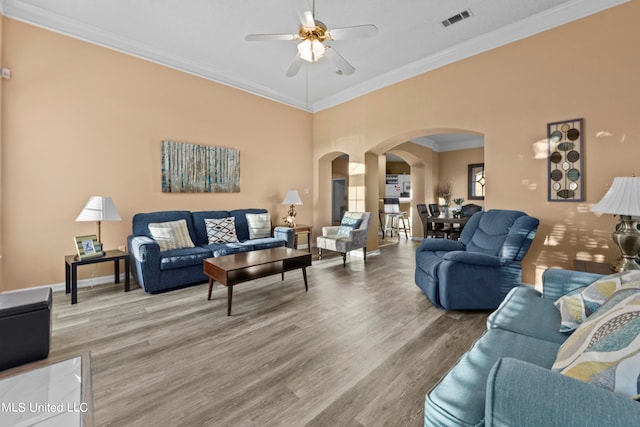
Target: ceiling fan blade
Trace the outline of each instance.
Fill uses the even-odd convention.
[[[303,60],[300,56],[299,52],[294,58],[291,63],[286,73],[287,78],[288,77],[292,77],[296,75],[304,61]]]
[[[341,28],[332,29],[328,31],[331,39],[336,40],[341,40],[357,38],[365,38],[372,37],[378,34],[378,30],[376,26],[371,24],[367,24],[365,25],[353,26]]]
[[[309,6],[308,0],[296,0],[296,11],[298,15],[299,19],[301,23],[304,27],[311,28],[315,27],[315,19],[312,10]]]
[[[296,34],[250,34],[245,37],[245,40],[250,41],[276,41],[285,40],[285,41],[298,39],[300,37]]]
[[[338,69],[338,74],[350,75],[354,73],[355,69],[352,65],[341,56],[335,49],[330,46],[326,46],[325,55]]]

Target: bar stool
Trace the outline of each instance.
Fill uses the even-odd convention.
[[[400,237],[400,222],[402,222],[402,228],[404,231],[405,237],[408,239],[407,229],[405,219],[406,211],[400,211],[399,198],[384,198],[383,200],[385,217],[385,223],[383,237],[386,236],[388,230],[390,229],[390,236],[393,237],[393,231],[395,230],[399,240]]]

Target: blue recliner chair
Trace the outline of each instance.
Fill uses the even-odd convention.
[[[540,221],[519,211],[507,210],[490,210],[488,211],[475,213],[463,228],[459,240],[435,239],[425,239],[417,249],[416,257],[415,283],[436,307],[452,310],[475,310],[497,308],[510,289],[521,284],[521,262],[530,247]]]

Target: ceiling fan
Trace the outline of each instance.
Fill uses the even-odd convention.
[[[315,19],[315,0],[313,2],[313,7],[310,11],[307,0],[296,0],[296,8],[301,24],[297,33],[291,34],[249,34],[244,38],[248,41],[278,41],[301,40],[297,48],[297,54],[293,59],[286,73],[289,78],[296,75],[304,61],[313,63],[325,57],[329,59],[337,68],[337,73],[349,75],[354,73],[355,68],[331,46],[324,43],[328,41],[372,37],[376,35],[378,31],[377,27],[370,24],[330,29],[322,22]]]

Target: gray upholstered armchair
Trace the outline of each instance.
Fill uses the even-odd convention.
[[[361,248],[363,249],[364,259],[366,262],[366,250],[368,230],[371,219],[371,213],[367,212],[346,212],[343,217],[340,226],[323,227],[322,236],[318,236],[317,241],[317,245],[319,252],[319,259],[322,259],[322,250],[329,250],[341,253],[343,258],[343,266],[346,265],[346,258],[347,252]]]

